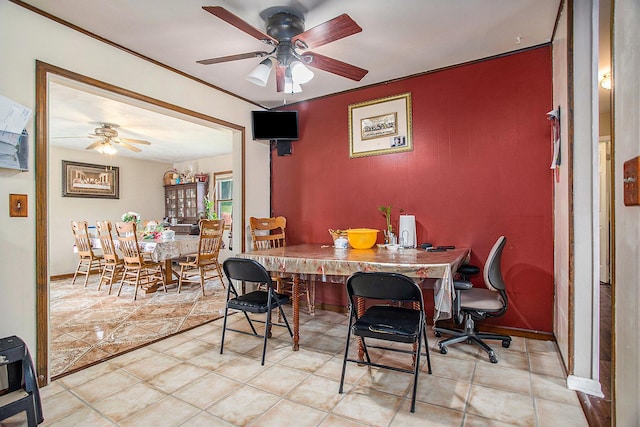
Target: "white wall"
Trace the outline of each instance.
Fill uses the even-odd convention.
[[[640,206],[623,206],[623,165],[625,161],[640,155],[640,80],[637,73],[640,68],[640,40],[637,35],[640,24],[640,3],[636,0],[615,0],[613,13],[615,32],[613,38],[614,105],[613,122],[615,174],[614,179],[615,203],[615,280],[614,287],[615,309],[614,313],[615,333],[615,419],[618,426],[637,426],[640,421],[640,232]]]
[[[171,168],[171,164],[145,161],[119,156],[104,156],[94,151],[80,151],[51,147],[49,161],[49,265],[50,277],[74,272],[77,262],[77,254],[72,252],[73,239],[70,222],[84,220],[93,226],[99,220],[109,220],[113,223],[120,221],[123,212],[132,211],[139,213],[142,219],[156,219],[164,217],[164,191],[162,177],[164,172]],[[62,197],[62,175],[61,166],[62,160],[114,166],[119,168],[120,188],[119,199],[109,199]]]
[[[570,172],[571,179],[567,195],[571,200],[573,212],[569,212],[573,224],[567,247],[573,249],[573,259],[569,259],[570,271],[573,275],[569,297],[572,302],[568,316],[573,321],[572,326],[573,364],[566,382],[570,388],[598,396],[602,396],[599,380],[599,222],[598,153],[598,61],[599,39],[598,31],[599,15],[598,0],[586,0],[574,3],[572,20],[573,30],[571,37],[572,47],[570,84],[571,113],[566,123],[573,122],[569,155],[572,166]]]
[[[245,187],[247,204],[245,212],[246,217],[269,209],[269,178],[268,147],[250,140],[250,111],[256,107],[243,101],[210,88],[72,30],[8,1],[0,1],[0,94],[35,110],[35,62],[38,60],[184,108],[205,114],[249,129],[245,160],[247,182],[238,185],[238,191]],[[23,173],[0,169],[0,285],[3,296],[0,300],[0,336],[17,335],[23,338],[34,355],[36,346],[35,209],[35,180],[34,159],[35,123],[32,119],[27,128],[30,135],[30,170]],[[29,201],[28,218],[9,218],[8,197],[10,193],[27,194]],[[240,132],[234,135],[233,170],[240,171],[243,165]],[[238,192],[236,210],[241,212],[240,196]],[[240,183],[240,176],[238,172],[234,180]]]

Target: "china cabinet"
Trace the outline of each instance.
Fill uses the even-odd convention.
[[[204,211],[204,199],[207,189],[207,182],[195,182],[185,184],[165,185],[165,215],[170,221],[175,218],[178,224],[198,224],[198,214]]]

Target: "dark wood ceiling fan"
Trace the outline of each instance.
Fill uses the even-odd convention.
[[[203,9],[233,26],[266,44],[272,47],[272,51],[257,51],[196,61],[198,63],[206,65],[259,57],[269,57],[275,60],[277,92],[285,91],[285,78],[290,71],[289,66],[296,60],[307,66],[326,71],[358,82],[367,74],[368,70],[325,56],[309,51],[309,50],[360,32],[362,28],[347,14],[343,14],[305,31],[304,26],[304,17],[302,13],[290,7],[274,7],[266,9],[260,15],[265,20],[266,28],[266,33],[257,29],[222,7],[218,6],[202,6]]]

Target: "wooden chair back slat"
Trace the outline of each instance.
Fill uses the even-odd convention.
[[[88,233],[88,226],[86,221],[72,221],[72,229],[74,236],[75,244],[80,258],[84,258],[91,259],[95,257],[92,248],[90,239]]]
[[[103,256],[106,262],[112,264],[118,264],[120,260],[116,250],[115,244],[113,240],[112,233],[112,225],[110,221],[97,221],[96,226],[101,245],[103,252]]]
[[[216,259],[217,260],[223,240],[224,224],[225,223],[223,219],[217,220],[206,220],[202,219],[199,224],[200,228],[199,246],[198,253],[196,256],[196,263],[198,264]]]
[[[116,228],[119,244],[119,248],[122,254],[122,258],[126,266],[139,267],[144,263],[143,256],[138,243],[137,236],[137,227],[135,222],[116,222]]]
[[[286,243],[285,228],[286,230],[286,218],[281,216],[276,217],[262,218],[250,217],[250,225],[253,249],[258,250],[285,247]]]

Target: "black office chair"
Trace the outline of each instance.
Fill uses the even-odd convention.
[[[350,316],[340,384],[339,393],[343,393],[343,387],[347,362],[351,362],[413,374],[414,378],[411,406],[411,412],[415,412],[415,403],[420,363],[422,337],[424,337],[428,369],[429,375],[432,372],[426,334],[426,319],[422,294],[419,286],[406,276],[395,273],[371,272],[357,272],[350,276],[347,282]],[[409,369],[375,363],[371,361],[368,348],[375,348],[403,353],[412,354],[413,369]],[[348,358],[351,335],[360,337],[366,361]],[[365,338],[411,344],[411,350],[393,347],[366,345]],[[360,303],[366,304],[367,300],[388,301],[385,305],[371,305],[362,315],[358,313],[358,299],[364,299]]]
[[[481,271],[479,267],[474,265],[468,264],[462,264],[457,270],[457,272],[460,276],[462,280],[466,281],[470,281],[471,276],[475,276],[477,274]]]
[[[456,301],[454,301],[453,316],[457,323],[464,324],[464,330],[445,328],[436,326],[434,330],[437,336],[443,333],[453,337],[439,341],[438,345],[441,353],[446,354],[448,345],[465,341],[469,343],[475,343],[487,352],[492,363],[497,363],[498,359],[495,353],[483,340],[501,340],[503,348],[509,348],[511,341],[511,337],[506,335],[478,332],[475,328],[475,320],[502,316],[507,310],[507,295],[500,265],[502,252],[506,242],[506,237],[500,236],[489,253],[483,272],[486,288],[473,288],[471,282],[461,281],[454,281],[454,288],[456,295]]]
[[[223,353],[225,334],[226,330],[249,334],[245,331],[227,328],[228,309],[242,311],[251,328],[253,335],[258,336],[252,321],[247,313],[266,313],[266,322],[254,320],[259,323],[265,323],[264,341],[261,364],[264,366],[267,342],[267,338],[271,336],[271,325],[286,327],[291,337],[293,337],[292,331],[282,308],[282,304],[289,303],[290,296],[276,293],[270,275],[263,266],[256,261],[242,258],[227,258],[223,264],[223,269],[229,283],[225,309],[220,354]],[[266,289],[262,288],[239,296],[234,286],[232,280],[262,284],[266,284]],[[271,310],[278,308],[285,325],[271,322]]]

